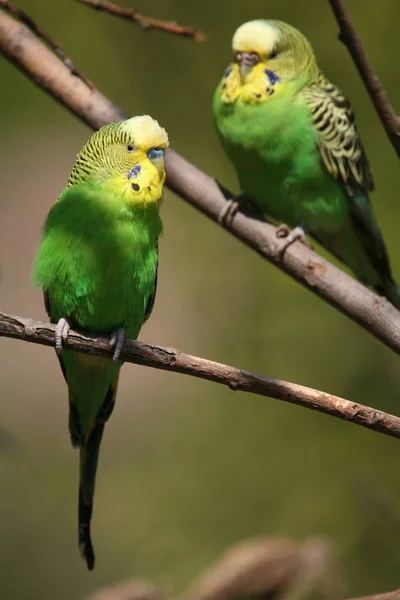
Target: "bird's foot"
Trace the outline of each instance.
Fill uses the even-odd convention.
[[[124,346],[126,339],[126,335],[125,331],[123,327],[118,327],[112,334],[109,343],[111,347],[115,347],[113,357],[113,361],[116,362],[118,361]]]
[[[227,226],[229,227],[232,223],[234,217],[240,208],[240,204],[237,200],[233,199],[228,199],[225,204],[218,216],[218,223],[223,226]]]
[[[56,325],[55,332],[55,348],[58,355],[62,352],[62,344],[67,341],[69,330],[70,332],[70,327],[69,323],[66,318],[63,317],[59,319]]]
[[[276,247],[275,251],[275,255],[280,258],[282,258],[287,248],[296,241],[299,240],[301,241],[309,247],[312,248],[311,244],[307,241],[305,232],[300,226],[290,229],[286,224],[282,224],[277,228],[276,232],[276,236],[279,240]]]
[[[223,226],[230,227],[237,212],[242,208],[249,205],[249,200],[243,195],[239,195],[232,198],[228,199],[225,204],[218,216],[218,223]]]

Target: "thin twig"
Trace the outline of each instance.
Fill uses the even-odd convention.
[[[230,225],[224,228],[267,260],[276,265],[311,291],[325,300],[352,319],[394,351],[400,355],[400,313],[384,298],[378,296],[300,242],[295,243],[287,249],[282,260],[276,258],[276,227],[242,212],[238,212]],[[74,77],[30,31],[0,10],[0,51],[40,87],[47,92],[94,130],[108,123],[128,118],[124,112],[98,91],[90,92],[84,84]],[[203,172],[172,150],[168,150],[166,157],[167,185],[175,192],[216,223],[226,201],[232,194]]]
[[[243,391],[280,400],[336,417],[389,436],[400,439],[400,418],[372,408],[314,389],[277,379],[270,378],[220,363],[189,355],[174,349],[152,345],[132,340],[126,340],[122,354],[122,360],[153,368],[175,372],[225,385],[234,391]],[[4,336],[53,347],[55,343],[55,325],[36,321],[0,312],[0,337]],[[66,346],[76,351],[103,356],[113,356],[108,337],[70,331]]]
[[[77,0],[97,10],[106,12],[113,15],[129,20],[136,24],[142,29],[146,31],[157,30],[189,38],[197,42],[205,40],[205,35],[191,27],[182,26],[174,21],[166,21],[157,19],[140,14],[135,8],[125,8],[111,2],[100,0]]]
[[[37,25],[29,15],[22,10],[17,8],[7,0],[0,0],[0,7],[16,17],[30,29],[35,34],[46,42],[58,57],[66,66],[72,74],[82,80],[91,90],[96,89],[94,85],[75,65],[59,44],[50,37],[42,28]]]
[[[345,45],[350,53],[367,90],[393,147],[400,158],[400,117],[396,115],[394,110],[381,83],[378,78],[370,60],[365,51],[356,30],[344,5],[343,0],[328,0],[334,13],[340,29],[339,38]]]

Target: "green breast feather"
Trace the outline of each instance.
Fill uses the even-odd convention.
[[[318,68],[311,45],[301,33],[290,25],[275,20],[255,20],[241,25],[232,37],[233,59],[215,93],[213,107],[215,124],[225,150],[236,170],[241,191],[269,217],[311,234],[330,251],[352,269],[361,281],[374,287],[379,294],[383,294],[396,306],[400,307],[400,294],[392,278],[387,250],[369,200],[369,193],[374,187],[369,164],[358,134],[352,109],[348,100],[336,86],[329,82]]]
[[[78,327],[101,333],[110,333],[118,326],[125,327],[128,336],[136,337],[144,319],[147,303],[154,291],[157,267],[157,239],[163,229],[157,207],[153,204],[145,208],[131,211],[112,197],[117,195],[105,185],[82,184],[65,190],[51,210],[45,225],[44,237],[36,261],[34,271],[34,283],[42,288],[48,296],[52,319],[57,320],[67,314]]]

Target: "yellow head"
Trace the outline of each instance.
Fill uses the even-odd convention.
[[[127,204],[159,203],[162,195],[162,188],[165,180],[164,159],[164,154],[168,146],[168,137],[166,131],[153,119],[149,115],[132,117],[127,120],[105,126],[93,134],[78,156],[67,185],[73,186],[89,182],[109,185],[116,193],[119,189]]]
[[[257,103],[272,97],[280,91],[280,87],[289,82],[314,78],[319,73],[311,45],[302,33],[290,25],[277,20],[254,20],[241,25],[234,34],[232,42],[233,58],[233,63],[226,72],[221,88],[221,96],[223,101],[228,103],[233,102],[240,96],[246,101]]]

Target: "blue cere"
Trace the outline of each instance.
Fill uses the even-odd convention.
[[[152,160],[162,158],[164,154],[164,150],[160,148],[152,148],[148,151],[147,156],[150,160]]]
[[[281,80],[279,76],[277,75],[272,71],[268,69],[264,69],[266,70],[264,71],[267,75],[270,81],[270,84],[273,85]]]
[[[128,179],[135,178],[137,177],[141,170],[141,166],[137,165],[138,166],[133,167],[129,173],[128,175]]]

